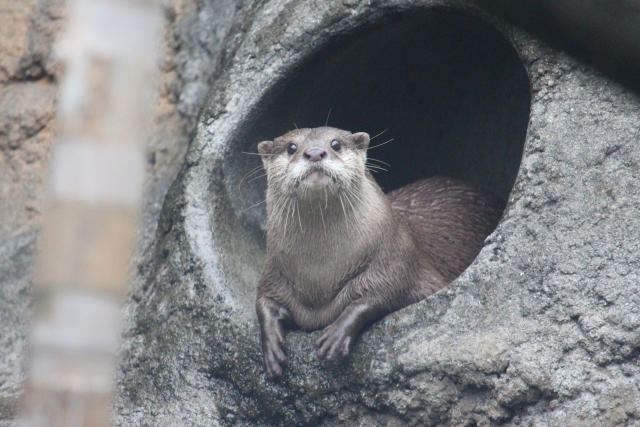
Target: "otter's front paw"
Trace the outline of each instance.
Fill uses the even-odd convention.
[[[277,326],[262,331],[262,347],[265,365],[267,372],[267,377],[270,379],[274,379],[282,375],[282,371],[281,364],[286,363],[287,358],[282,350],[281,345],[285,345],[284,332],[278,323]]]
[[[357,335],[349,331],[348,328],[343,325],[337,324],[340,322],[335,322],[323,330],[321,337],[317,340],[315,344],[318,349],[317,354],[319,358],[325,358],[330,361],[335,360],[338,355],[345,357],[349,355],[352,343]]]

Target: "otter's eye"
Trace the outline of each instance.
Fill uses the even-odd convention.
[[[291,155],[295,154],[298,148],[296,144],[294,143],[292,143],[288,145],[287,149],[287,153],[290,155]]]
[[[331,148],[335,151],[340,151],[342,147],[342,144],[337,140],[333,140],[331,143]]]

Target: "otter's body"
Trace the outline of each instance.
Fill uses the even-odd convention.
[[[499,221],[504,205],[496,195],[473,184],[440,177],[421,180],[385,195],[366,169],[366,152],[370,138],[364,133],[352,134],[338,129],[326,128],[300,129],[259,145],[268,178],[267,203],[267,257],[258,288],[256,307],[261,326],[263,349],[268,376],[276,377],[282,373],[280,364],[287,360],[281,348],[284,343],[283,322],[290,321],[305,330],[326,329],[317,343],[319,356],[333,359],[338,355],[347,355],[356,336],[365,325],[388,313],[421,300],[445,286],[459,275],[476,257],[487,235],[491,233]]]

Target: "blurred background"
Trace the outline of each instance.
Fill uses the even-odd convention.
[[[162,200],[182,161],[201,104],[231,54],[220,49],[230,28],[252,18],[248,15],[237,15],[233,0],[0,0],[0,427],[10,426],[18,416],[24,426],[100,426],[108,424],[108,408],[118,336],[118,323],[127,288],[131,253],[144,253],[150,246]],[[630,89],[640,93],[640,0],[474,0],[479,6],[607,74]],[[220,23],[207,34],[196,33],[192,24],[208,22],[214,15]]]
[[[109,414],[122,306],[130,279],[129,270],[143,190],[145,148],[152,124],[153,88],[158,73],[157,56],[161,22],[160,3],[146,0],[72,0],[65,4],[50,2],[4,2],[1,7],[3,28],[3,53],[5,84],[2,89],[4,129],[3,174],[14,173],[4,191],[3,207],[14,227],[3,230],[10,245],[19,245],[20,260],[2,259],[2,269],[25,269],[3,277],[2,299],[7,312],[24,311],[3,325],[3,329],[19,326],[21,335],[3,334],[2,340],[9,339],[8,354],[13,357],[0,374],[12,369],[10,381],[0,381],[8,392],[23,393],[19,400],[6,399],[0,413],[4,418],[17,417],[21,426],[109,426]],[[25,186],[23,175],[34,180]],[[38,241],[38,252],[34,251],[33,242]]]

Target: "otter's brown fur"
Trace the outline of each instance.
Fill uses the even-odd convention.
[[[258,286],[256,308],[261,327],[262,344],[267,373],[270,378],[279,376],[286,358],[281,347],[285,342],[283,323],[288,321],[305,330],[325,329],[317,343],[319,356],[332,360],[339,355],[347,356],[354,340],[364,326],[388,313],[424,299],[452,281],[471,263],[500,219],[505,204],[495,195],[474,184],[438,177],[421,180],[385,195],[365,167],[369,136],[365,133],[352,133],[334,128],[324,127],[292,131],[272,141],[264,141],[258,146],[267,174],[267,257]]]

